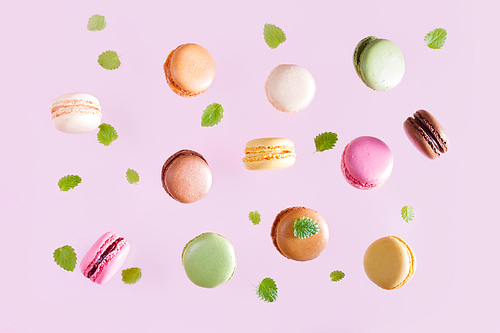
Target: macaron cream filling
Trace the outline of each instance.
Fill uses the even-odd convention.
[[[293,146],[284,145],[280,146],[265,146],[251,147],[245,148],[245,157],[243,158],[243,162],[253,162],[265,160],[282,159],[280,158],[296,157],[295,151]]]
[[[416,113],[414,119],[417,125],[421,128],[422,128],[432,141],[437,148],[438,148],[441,153],[445,153],[447,150],[446,143],[440,135],[435,129],[425,118],[420,116],[420,114]]]

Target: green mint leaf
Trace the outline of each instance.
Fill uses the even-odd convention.
[[[108,70],[113,70],[118,68],[121,64],[119,57],[115,51],[108,50],[100,54],[98,58],[98,62],[101,67]]]
[[[103,124],[99,125],[99,129],[100,129],[97,135],[98,142],[106,146],[109,146],[112,142],[118,138],[118,134],[117,133],[113,126],[110,125],[105,123],[101,123]]]
[[[261,216],[259,212],[257,211],[250,211],[248,215],[249,220],[255,225],[257,225],[259,224],[261,220]]]
[[[141,278],[142,277],[142,273],[140,268],[134,267],[135,268],[130,268],[123,270],[122,271],[122,281],[126,284],[134,284],[138,282]]]
[[[138,182],[140,178],[138,172],[134,170],[129,168],[128,170],[127,168],[126,174],[127,182],[128,180],[129,184],[134,184]]]
[[[213,104],[208,105],[204,111],[203,112],[201,122],[201,126],[206,127],[211,127],[219,123],[223,117],[223,112],[224,112],[223,108],[221,104],[215,103],[211,103]]]
[[[325,132],[316,136],[314,139],[315,144],[316,148],[316,152],[322,152],[333,148],[338,139],[337,134],[332,132]]]
[[[80,176],[76,175],[67,175],[59,179],[58,184],[59,187],[61,191],[69,191],[69,190],[74,188],[80,184],[82,180]]]
[[[95,14],[89,18],[87,26],[87,29],[91,31],[99,31],[103,30],[106,26],[106,21],[105,17],[97,14]]]
[[[320,229],[320,228],[317,222],[309,218],[304,217],[304,218],[299,219],[295,220],[294,225],[294,236],[299,238],[302,239],[309,237],[318,233]]]
[[[444,46],[446,40],[447,34],[446,30],[442,28],[436,28],[427,34],[424,39],[428,47],[434,49],[439,49]]]
[[[331,281],[336,282],[341,280],[345,277],[345,273],[339,270],[337,270],[330,273],[330,275]]]
[[[77,258],[76,254],[74,250],[71,246],[67,245],[64,246],[59,248],[54,251],[53,256],[54,260],[57,264],[58,265],[65,270],[69,271],[73,271],[74,270],[76,266]]]
[[[272,278],[267,277],[262,280],[258,286],[256,290],[256,293],[258,297],[262,300],[266,302],[275,302],[277,298],[277,286],[275,282]]]
[[[404,206],[401,210],[401,215],[404,221],[408,223],[414,219],[414,208],[410,205],[406,205],[408,206]]]
[[[283,30],[280,28],[274,25],[270,24],[265,24],[264,29],[264,37],[265,41],[270,48],[273,49],[277,48],[279,45],[286,41],[286,36]]]

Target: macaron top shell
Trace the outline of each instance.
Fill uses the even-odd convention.
[[[210,190],[212,182],[212,176],[210,168],[208,164],[201,154],[191,150],[182,150],[169,157],[162,167],[162,185],[166,192],[174,199],[182,203],[193,203],[203,198]]]
[[[319,256],[326,247],[329,240],[329,231],[328,226],[325,220],[317,211],[304,207],[290,207],[280,212],[276,217],[272,226],[271,237],[274,245],[278,252],[287,258],[298,261],[308,261],[314,259]],[[305,217],[310,218],[318,223],[320,229],[318,233],[303,239],[294,236],[294,221]]]
[[[393,165],[393,156],[391,151],[387,145],[379,139],[368,136],[362,136],[351,141],[345,148],[342,156],[341,165],[342,172],[347,181],[353,186],[359,189],[371,189],[381,185],[388,179],[392,171]]]
[[[297,65],[287,64],[282,64],[273,69],[268,78],[265,85],[266,94],[270,103],[278,110],[289,113],[297,112],[306,108],[312,101],[316,91],[316,85],[313,77],[307,70]]]
[[[395,236],[386,236],[375,241],[366,250],[363,261],[365,272],[370,280],[383,289],[391,290],[399,288],[408,282],[413,275],[416,268],[416,258],[411,248],[401,239]]]
[[[230,280],[233,275],[236,268],[236,258],[233,245],[224,237],[216,233],[208,232],[199,235],[187,243],[182,252],[182,262],[186,273],[189,279],[195,284],[201,287],[208,288],[214,288]]]
[[[448,137],[444,128],[432,114],[425,110],[420,110],[414,113],[413,117],[408,117],[404,124],[404,129],[407,136],[411,142],[422,154],[431,159],[436,159],[443,153],[447,152],[449,143]]]
[[[203,47],[197,44],[190,43],[179,46],[170,53],[164,66],[166,76],[169,84],[176,93],[184,97],[191,97],[196,96],[206,91],[214,81],[215,77],[215,62],[211,54]]]
[[[386,39],[377,39],[376,37],[370,36],[361,41],[356,48],[354,58],[356,71],[364,83],[373,90],[380,91],[385,91],[396,87],[401,81],[404,75],[405,69],[405,64],[403,55],[399,47],[394,43]]]

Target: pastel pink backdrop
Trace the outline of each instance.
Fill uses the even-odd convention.
[[[496,15],[489,1],[313,1],[84,1],[46,1],[8,2],[0,26],[2,32],[1,77],[2,115],[0,181],[0,296],[0,332],[190,332],[498,332],[498,260],[496,256],[498,189],[498,70],[485,55],[498,52]],[[144,278],[135,285],[124,285],[119,275],[104,285],[93,284],[78,272],[65,272],[52,261],[53,250],[69,243],[81,258],[99,236],[110,229],[126,237],[133,246],[123,268],[141,267]],[[329,223],[331,238],[327,249],[315,261],[300,263],[284,259],[273,247],[269,234],[273,219],[281,209],[300,204],[318,210]],[[204,231],[218,232],[233,242],[239,266],[230,282],[215,289],[202,289],[189,282],[180,263],[181,250],[187,241]],[[395,157],[393,174],[383,186],[370,192],[350,188],[340,173],[340,156],[346,143],[362,134],[378,137],[389,145]],[[357,77],[350,59],[358,40],[370,35],[392,40],[402,49],[406,62],[406,75],[398,87],[386,93],[370,91]],[[186,100],[174,94],[165,83],[162,66],[170,50],[187,41],[201,44],[213,54],[217,67],[216,81],[204,95]],[[373,240],[392,234],[403,238],[414,249],[418,263],[414,278],[400,290],[384,291],[369,281],[361,267],[364,251]],[[96,132],[70,136],[53,129],[49,109],[53,98],[72,91],[94,94],[102,104],[103,122],[114,125],[120,138],[107,148],[97,142]],[[185,147],[203,153],[213,170],[213,188],[203,200],[187,206],[173,201],[160,185],[161,164],[173,153]],[[296,114],[284,114],[270,107],[263,89],[268,73],[280,63],[297,64],[309,70],[316,80],[317,93],[310,107]],[[439,118],[450,136],[450,151],[436,161],[427,160],[412,147],[403,132],[402,121],[422,107]],[[295,141],[298,162],[292,167],[274,172],[250,172],[242,166],[244,144],[251,139],[278,135]],[[278,301],[268,305],[256,297],[254,289],[264,277],[272,277],[278,284]],[[277,24],[287,33],[287,41],[273,51],[263,41],[262,30],[265,23]],[[203,109],[210,103],[219,102],[225,109],[223,121],[210,129],[199,126]],[[335,149],[315,154],[313,138],[323,131],[338,132],[339,139]],[[448,39],[442,50],[427,49],[422,38],[437,26],[448,29]],[[117,51],[123,64],[118,70],[106,71],[97,64],[97,55],[108,49]],[[78,174],[84,180],[75,190],[60,193],[56,181],[66,174]],[[103,32],[86,31],[87,18],[96,13],[106,16],[108,24]],[[414,205],[417,217],[408,225],[399,217],[403,205]],[[128,167],[138,171],[142,180],[136,185],[128,185],[124,175]],[[262,223],[254,227],[246,216],[253,209],[262,213]],[[330,271],[343,270],[347,277],[338,283],[329,281]]]

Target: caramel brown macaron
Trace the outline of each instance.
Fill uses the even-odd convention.
[[[210,190],[212,182],[212,175],[208,163],[202,155],[192,150],[180,150],[167,159],[163,166],[161,174],[161,180],[164,190],[174,199],[182,203],[193,203],[203,198]]]
[[[326,247],[329,239],[329,231],[328,226],[325,220],[317,211],[304,207],[291,207],[281,211],[276,217],[272,226],[271,237],[274,245],[280,254],[289,259],[297,261],[308,261],[314,259],[319,256]],[[317,233],[305,238],[300,238],[294,235],[295,228],[294,226],[295,222],[305,218],[315,221],[319,227],[319,231]]]
[[[411,142],[422,154],[431,159],[435,159],[446,152],[447,152],[449,143],[448,137],[444,129],[434,116],[427,111],[423,110],[420,110],[414,113],[413,117],[408,117],[404,123],[404,130],[408,138]]]
[[[208,50],[197,44],[191,43],[180,45],[169,54],[164,64],[164,70],[167,82],[172,90],[181,97],[194,97],[199,95],[207,90],[215,79],[215,62]]]

